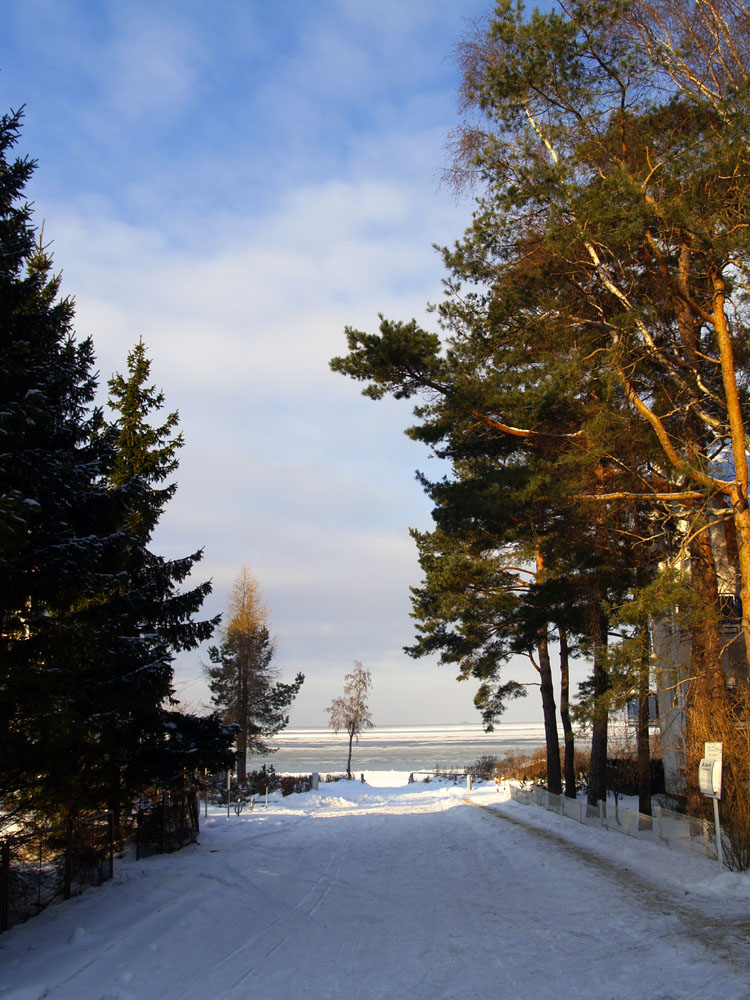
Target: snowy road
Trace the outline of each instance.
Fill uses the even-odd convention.
[[[171,856],[121,866],[115,882],[51,910],[0,938],[0,998],[10,1000],[278,1000],[399,1000],[595,998],[737,1000],[750,997],[750,958],[745,956],[749,917],[746,877],[714,875],[702,862],[653,845],[636,844],[515,803],[484,809],[467,806],[461,789],[431,785],[383,789],[354,784],[323,787],[320,795],[293,796],[250,815],[210,817],[198,846]],[[496,804],[490,792],[479,792],[473,798]]]

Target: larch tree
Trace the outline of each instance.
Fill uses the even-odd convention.
[[[205,668],[213,701],[224,723],[234,727],[237,746],[237,776],[239,781],[246,781],[248,754],[268,755],[275,749],[269,741],[289,723],[288,710],[304,682],[304,675],[300,672],[290,684],[278,680],[278,672],[273,663],[276,650],[268,625],[268,611],[262,600],[258,583],[248,568],[243,566],[233,586],[228,603],[228,614],[220,645],[209,648],[209,656],[213,665]]]
[[[329,717],[329,726],[337,733],[342,731],[348,733],[348,753],[346,769],[348,779],[352,779],[351,763],[353,744],[362,732],[374,727],[367,701],[369,691],[372,685],[370,670],[366,670],[360,661],[355,661],[354,670],[345,676],[344,690],[343,695],[334,699],[326,710]]]

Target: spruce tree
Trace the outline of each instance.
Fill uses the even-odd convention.
[[[118,587],[108,600],[107,612],[116,626],[109,650],[108,667],[112,709],[100,734],[100,742],[108,757],[110,769],[110,807],[117,809],[131,801],[135,792],[151,781],[166,780],[184,767],[185,735],[178,732],[185,717],[171,710],[174,653],[192,649],[211,636],[220,618],[201,620],[196,617],[212,586],[209,581],[181,591],[180,587],[202,556],[202,550],[178,559],[166,559],[151,550],[153,531],[178,486],[168,480],[178,467],[177,452],[184,442],[177,430],[179,415],[172,411],[159,423],[159,412],[164,406],[164,394],[149,383],[151,363],[140,340],[127,357],[127,376],[116,374],[109,380],[109,406],[117,418],[110,428],[111,448],[107,472],[109,487],[127,500],[119,509],[119,526],[123,541]],[[178,750],[179,763],[170,764],[170,748]],[[222,735],[217,729],[208,742],[221,744]],[[198,724],[186,720],[184,726],[195,731]],[[211,729],[211,721],[203,720],[203,730]],[[223,735],[225,750],[229,734]]]
[[[21,200],[34,163],[9,156],[19,136],[19,113],[0,117],[0,528],[0,792],[4,808],[59,817],[108,805],[117,811],[128,805],[134,791],[191,763],[224,760],[229,736],[216,719],[180,721],[170,707],[173,651],[191,648],[210,635],[215,623],[193,621],[209,585],[178,592],[199,555],[168,561],[149,552],[150,535],[174,487],[156,485],[175,468],[172,416],[161,428],[151,429],[146,418],[163,400],[145,384],[149,369],[141,344],[134,354],[130,378],[113,384],[114,408],[122,402],[121,424],[107,425],[93,402],[96,388],[91,340],[74,341],[72,301],[59,296],[60,286],[40,234],[33,229],[30,207]],[[204,757],[196,739],[207,742]]]
[[[77,765],[78,754],[89,741],[89,721],[99,708],[87,676],[92,622],[97,616],[90,597],[113,585],[116,568],[112,557],[119,544],[112,503],[102,473],[106,451],[100,412],[92,407],[95,389],[91,341],[74,342],[72,301],[59,297],[60,279],[52,274],[50,257],[32,223],[30,206],[23,202],[23,191],[35,165],[27,159],[10,157],[19,136],[21,114],[14,113],[0,117],[0,441],[0,625],[0,795],[25,807],[44,808],[82,801],[89,768]]]

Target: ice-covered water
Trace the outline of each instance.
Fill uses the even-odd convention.
[[[462,768],[484,755],[504,756],[509,753],[531,753],[545,744],[543,723],[503,723],[497,725],[493,733],[485,733],[480,724],[401,726],[378,727],[362,735],[353,750],[352,767],[356,772],[368,770],[392,770],[409,771]],[[323,773],[345,770],[349,739],[345,733],[335,734],[325,727],[288,728],[277,737],[278,752],[267,758],[253,758],[248,761],[251,771],[265,762],[273,765],[278,773],[317,771]]]

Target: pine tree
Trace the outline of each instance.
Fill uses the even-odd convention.
[[[662,555],[686,536],[705,549],[708,506],[734,521],[745,632],[750,639],[750,516],[745,429],[748,371],[744,294],[747,283],[747,128],[746,7],[717,0],[694,6],[656,0],[620,5],[574,2],[562,11],[525,16],[522,5],[501,0],[486,30],[481,29],[461,47],[464,107],[470,117],[458,134],[456,174],[481,186],[474,218],[462,241],[444,251],[447,297],[437,308],[444,339],[409,324],[382,322],[379,336],[348,330],[349,355],[333,361],[333,368],[368,382],[367,395],[423,396],[411,434],[451,461],[456,477],[480,482],[488,466],[517,479],[542,546],[545,573],[571,581],[594,668],[591,797],[603,796],[609,692],[607,604],[616,606],[649,582]],[[722,672],[708,662],[711,634],[706,628],[701,674],[718,690]],[[707,604],[712,603],[709,559],[692,561]],[[507,536],[488,532],[488,551]],[[733,463],[716,462],[721,453],[732,452]],[[619,582],[611,572],[619,565],[626,571]]]
[[[268,612],[262,601],[258,584],[247,567],[243,566],[235,582],[229,601],[229,614],[220,645],[209,648],[209,657],[215,666],[206,668],[213,703],[217,706],[224,723],[235,727],[237,746],[237,774],[239,782],[246,779],[248,754],[266,755],[275,751],[270,739],[289,724],[288,710],[304,680],[304,674],[298,673],[292,683],[281,682],[273,665],[275,646],[268,629]]]

